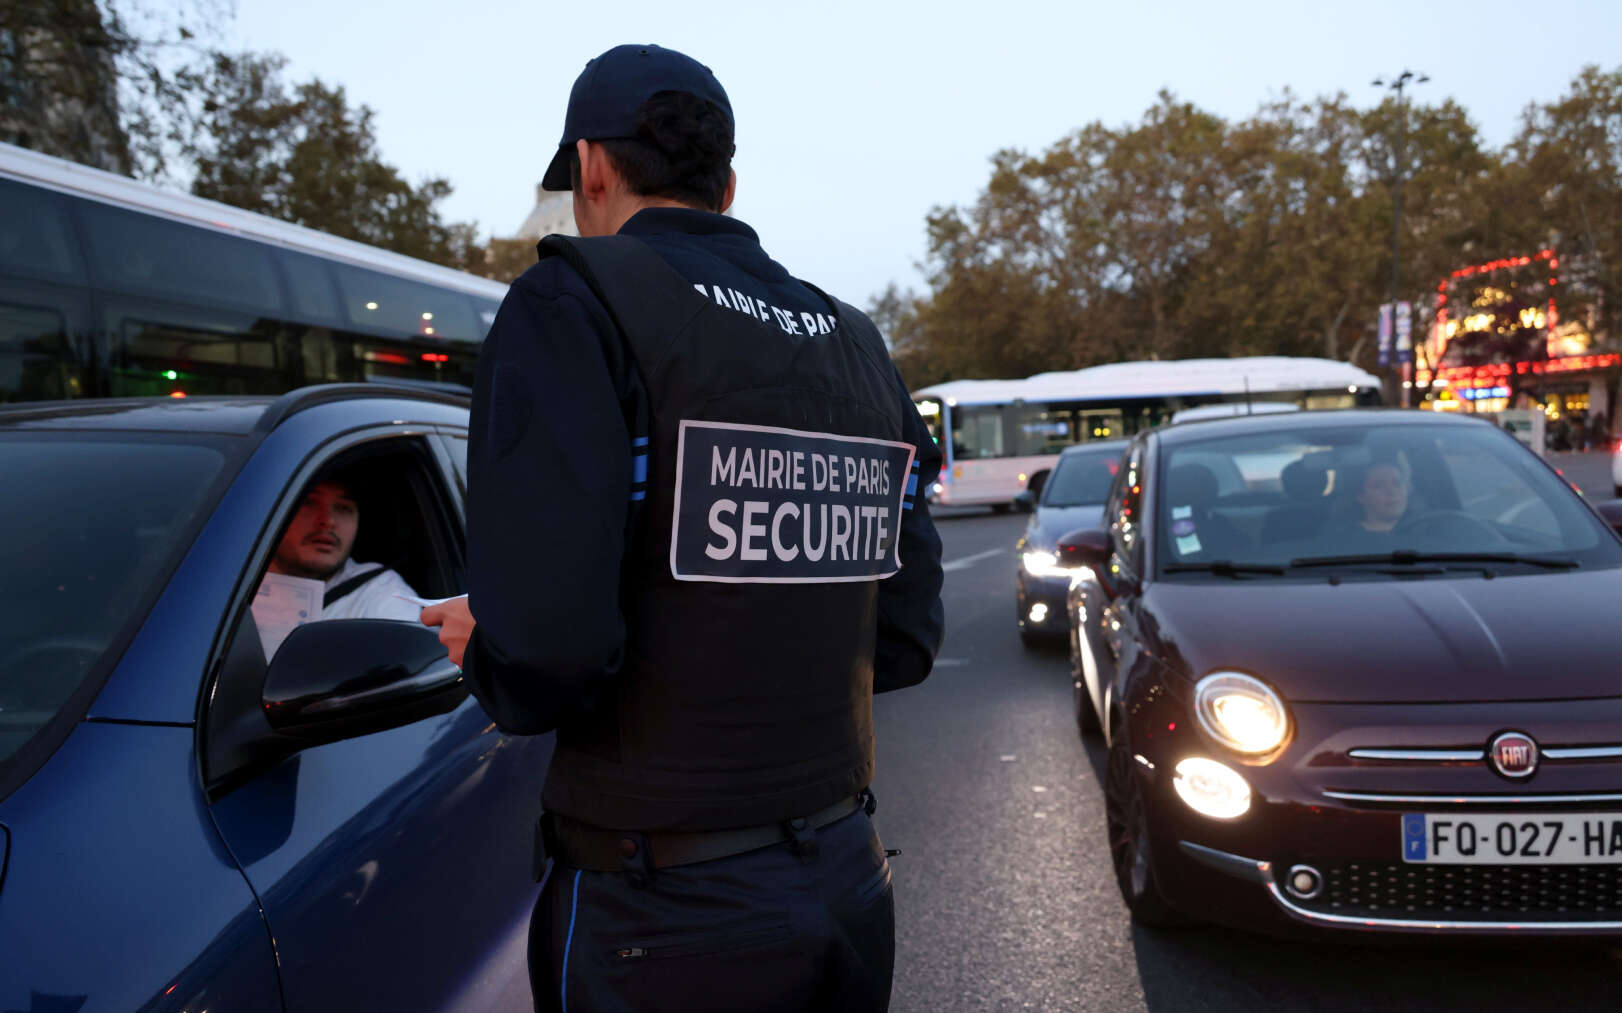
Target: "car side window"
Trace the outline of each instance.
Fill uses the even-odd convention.
[[[468,438],[464,435],[455,433],[441,433],[443,442],[450,457],[457,476],[465,490],[467,482]]]
[[[278,514],[270,519],[258,569],[252,576],[253,594],[235,619],[215,684],[210,689],[205,729],[205,776],[211,792],[227,789],[238,772],[253,764],[253,756],[234,751],[244,723],[263,723],[261,695],[271,659],[291,631],[307,623],[343,619],[381,619],[418,624],[421,607],[410,598],[438,599],[460,594],[465,589],[465,547],[456,515],[456,496],[426,436],[373,438],[310,462],[281,499]]]
[[[451,491],[424,437],[412,436],[373,440],[318,463],[299,489],[287,496],[262,568],[255,576],[252,606],[239,618],[233,641],[251,629],[261,642],[266,663],[292,628],[326,619],[367,618],[417,622],[420,607],[409,598],[437,599],[463,593],[465,559]]]

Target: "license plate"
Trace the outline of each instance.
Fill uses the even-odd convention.
[[[1622,813],[1540,814],[1517,813],[1423,814],[1403,814],[1401,848],[1405,862],[1425,864],[1494,865],[1622,864]]]

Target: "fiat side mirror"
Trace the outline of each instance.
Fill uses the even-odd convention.
[[[1036,494],[1028,489],[1020,491],[1016,494],[1013,501],[1015,508],[1022,512],[1029,512],[1033,510],[1036,502]]]
[[[1109,570],[1109,561],[1113,552],[1113,546],[1108,532],[1098,527],[1071,532],[1059,539],[1056,548],[1058,565],[1072,569],[1087,568],[1092,570],[1107,592],[1113,595],[1116,582],[1112,580]]]

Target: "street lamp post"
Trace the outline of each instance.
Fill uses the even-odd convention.
[[[1426,83],[1429,79],[1424,73],[1417,74],[1406,69],[1389,82],[1379,76],[1371,83],[1377,87],[1385,87],[1395,92],[1396,98],[1397,126],[1393,150],[1393,253],[1391,291],[1393,346],[1395,351],[1400,295],[1400,220],[1402,208],[1402,188],[1405,172],[1405,121],[1404,90],[1411,80],[1414,84]],[[1412,336],[1408,357],[1400,357],[1399,373],[1402,381],[1400,397],[1402,407],[1409,408],[1412,370]]]

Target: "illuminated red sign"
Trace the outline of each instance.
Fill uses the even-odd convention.
[[[1554,290],[1558,283],[1556,272],[1559,262],[1553,250],[1544,248],[1534,255],[1498,259],[1454,270],[1449,277],[1440,281],[1437,286],[1435,335],[1436,349],[1435,361],[1440,362],[1448,339],[1450,290],[1461,280],[1500,271],[1531,266],[1535,263],[1547,261],[1549,273],[1547,281],[1549,288],[1546,313],[1542,322],[1549,351],[1553,354],[1558,316]]]
[[[1455,387],[1497,386],[1502,379],[1511,375],[1536,375],[1608,368],[1622,364],[1622,354],[1607,354],[1576,356],[1539,361],[1526,361],[1475,366],[1444,367],[1436,372],[1435,378]],[[1430,374],[1420,370],[1418,378],[1422,383],[1432,378]]]

